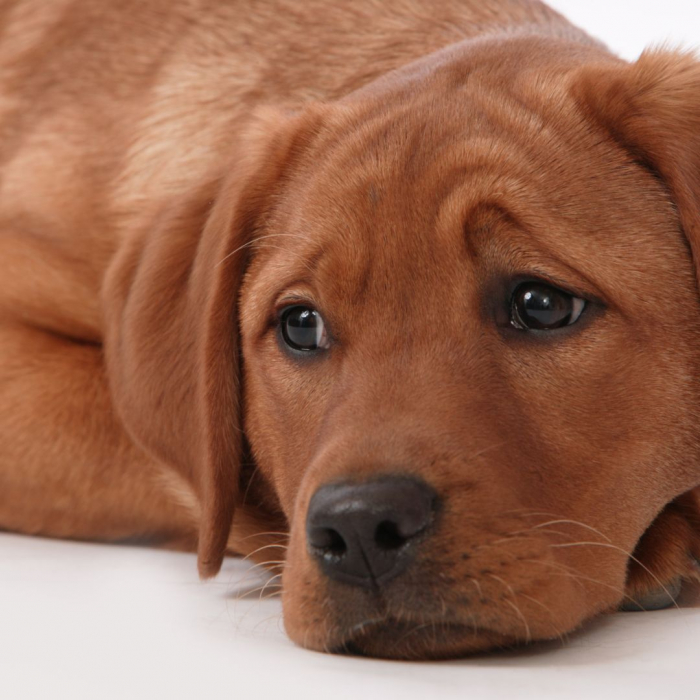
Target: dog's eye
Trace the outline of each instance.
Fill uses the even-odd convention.
[[[511,305],[511,325],[522,330],[551,330],[571,325],[578,320],[586,306],[585,300],[573,296],[559,289],[542,283],[528,282],[518,286],[513,295]]]
[[[285,343],[294,350],[305,351],[313,351],[329,348],[329,343],[324,322],[319,312],[309,306],[293,306],[284,310],[281,316],[281,332]]]

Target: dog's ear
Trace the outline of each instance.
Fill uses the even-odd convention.
[[[584,111],[630,153],[633,159],[647,168],[664,182],[677,208],[681,224],[695,260],[696,270],[700,272],[700,63],[692,54],[662,50],[645,52],[634,64],[619,62],[583,68],[573,76],[573,94]]]
[[[239,387],[239,347],[237,321],[238,289],[252,238],[260,228],[282,176],[313,130],[313,117],[307,114],[291,117],[267,113],[239,138],[226,175],[213,178],[184,202],[165,201],[154,221],[125,240],[109,270],[103,292],[106,319],[105,350],[109,380],[116,408],[132,438],[160,462],[176,470],[187,481],[198,498],[200,514],[198,562],[201,577],[214,576],[220,568],[226,547],[239,488],[238,477],[242,445]]]

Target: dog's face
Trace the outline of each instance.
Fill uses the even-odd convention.
[[[286,629],[295,641],[320,650],[350,645],[370,654],[397,656],[452,654],[522,639],[554,637],[595,612],[617,605],[624,587],[629,552],[660,509],[678,493],[674,474],[685,473],[695,430],[690,422],[697,365],[698,305],[692,263],[673,207],[659,181],[610,140],[600,139],[557,84],[508,90],[487,82],[455,92],[448,75],[406,104],[388,90],[327,113],[312,142],[293,170],[258,238],[240,299],[245,379],[245,428],[258,468],[275,491],[291,526],[283,588]]]
[[[352,649],[384,657],[439,657],[563,634],[598,612],[614,608],[623,600],[630,552],[666,503],[697,484],[697,389],[700,319],[692,256],[668,183],[611,133],[583,90],[586,77],[573,75],[579,56],[558,57],[528,46],[529,70],[520,70],[524,49],[449,54],[369,87],[337,105],[316,110],[312,118],[291,120],[284,156],[266,155],[265,168],[274,170],[274,184],[255,186],[254,237],[221,243],[227,258],[245,247],[249,259],[237,297],[242,363],[242,424],[255,466],[255,498],[278,504],[291,528],[282,583],[285,626],[294,641],[314,649]],[[599,70],[615,76],[625,68],[614,63]],[[215,346],[225,356],[228,340]],[[212,499],[210,481],[201,488]]]

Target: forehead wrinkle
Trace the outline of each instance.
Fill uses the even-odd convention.
[[[358,308],[369,297],[384,300],[388,305],[403,304],[407,293],[407,287],[420,285],[422,279],[426,277],[426,269],[435,267],[430,247],[425,245],[424,237],[416,236],[402,229],[401,222],[394,217],[380,217],[373,227],[370,221],[363,229],[360,235],[348,228],[348,235],[326,238],[317,267],[318,282],[326,296],[331,297],[338,303],[346,303]]]
[[[343,288],[343,296],[357,296],[363,292],[370,262],[369,247],[370,240],[368,220],[355,210],[336,198],[322,196],[311,187],[305,200],[315,205],[302,211],[295,211],[287,226],[294,231],[304,231],[303,238],[306,242],[304,249],[296,251],[304,263],[303,276],[297,275],[298,281],[305,282],[318,291],[319,296],[333,296],[337,287]]]
[[[601,297],[607,302],[620,301],[621,274],[627,278],[626,284],[635,279],[636,270],[653,269],[652,245],[641,245],[649,232],[669,227],[667,207],[657,207],[663,201],[659,190],[644,172],[625,167],[607,143],[598,141],[594,135],[577,132],[574,142],[569,138],[565,149],[548,150],[539,155],[538,161],[532,161],[533,177],[524,180],[518,189],[505,193],[500,202],[515,216],[518,230],[525,232],[532,243],[597,289]],[[631,189],[644,190],[645,178],[649,180],[646,198],[640,208],[638,199],[625,196]],[[596,167],[589,170],[586,166],[592,157]]]
[[[477,256],[478,250],[472,245],[475,224],[479,232],[488,228],[483,219],[487,214],[518,223],[518,213],[510,207],[509,202],[523,198],[527,199],[529,173],[520,160],[507,150],[501,158],[501,143],[493,139],[482,139],[471,151],[467,159],[456,153],[449,169],[441,167],[442,175],[439,179],[432,169],[426,170],[426,180],[441,182],[431,213],[431,224],[435,239],[450,247],[452,251],[459,250],[472,260]],[[494,152],[499,156],[495,160]]]
[[[344,118],[333,120],[334,129],[328,131],[324,142],[313,158],[313,164],[326,163],[326,170],[341,171],[343,175],[372,166],[387,177],[396,175],[399,166],[404,176],[411,174],[415,163],[422,166],[427,159],[439,157],[441,151],[454,146],[454,140],[494,133],[482,103],[483,96],[477,93],[468,95],[440,90],[434,94],[430,92],[411,95],[409,99],[391,103],[392,95],[386,96],[389,101],[363,109],[345,110]],[[326,172],[326,176],[332,176],[334,172]]]
[[[418,93],[406,93],[403,89],[392,90],[366,103],[334,108],[326,120],[326,125],[317,138],[312,156],[308,161],[308,173],[318,172],[318,165],[326,164],[325,176],[332,178],[339,170],[345,178],[350,173],[370,167],[385,175],[396,175],[398,170],[405,178],[412,175],[414,171],[440,156],[440,152],[454,146],[454,141],[490,136],[510,142],[518,140],[531,149],[533,137],[552,139],[560,119],[546,119],[542,114],[552,112],[552,105],[536,104],[539,94],[528,85],[488,81],[473,81],[467,73],[462,84],[454,85],[433,84]]]
[[[557,236],[552,240],[548,232],[565,230],[564,222],[541,195],[540,189],[529,180],[526,169],[519,170],[516,159],[513,166],[495,170],[489,158],[477,158],[477,162],[471,167],[458,164],[451,174],[439,203],[435,230],[447,240],[453,239],[456,232],[460,237],[462,249],[470,260],[476,260],[482,256],[483,241],[498,243],[496,250],[501,263],[506,262],[506,269],[519,266],[522,270],[510,270],[535,274],[545,272],[537,263],[555,265],[557,269],[571,275],[599,293],[603,298],[607,296],[596,281],[595,276],[587,273],[571,256],[561,255],[568,247],[558,243],[567,241],[567,237]]]
[[[398,178],[405,179],[410,176],[410,165],[420,147],[420,142],[423,135],[420,127],[409,124],[407,120],[387,122],[386,118],[378,117],[372,122],[360,125],[358,130],[345,135],[336,142],[325,154],[324,166],[319,174],[319,178],[331,179],[340,187],[344,189],[355,187],[371,179],[376,182],[385,181],[396,182]]]
[[[492,207],[508,213],[511,223],[526,231],[533,241],[553,253],[564,248],[558,243],[569,238],[562,234],[573,230],[585,234],[590,213],[590,205],[581,213],[580,187],[594,197],[601,196],[608,201],[601,208],[607,213],[610,209],[610,193],[603,186],[606,175],[593,181],[584,168],[571,168],[575,157],[579,156],[583,164],[592,147],[605,148],[604,144],[590,144],[590,138],[572,138],[572,133],[578,137],[578,129],[567,132],[555,130],[538,131],[531,139],[527,134],[507,133],[464,140],[458,147],[443,149],[443,157],[450,162],[451,171],[437,158],[426,168],[425,179],[429,182],[441,182],[443,191],[438,199],[440,214],[451,208],[461,213],[467,223],[470,218],[469,206],[476,209],[485,205],[484,199]],[[464,195],[464,205],[460,211],[459,202],[447,207],[445,203]],[[581,270],[577,272],[598,289],[591,275]],[[574,270],[575,265],[565,260],[560,261]],[[471,237],[467,226],[465,232],[468,242]],[[569,193],[574,189],[580,194],[572,197]],[[546,234],[559,231],[554,239]],[[461,222],[452,220],[453,229]]]
[[[516,197],[491,201],[487,199],[475,204],[470,213],[472,223],[465,228],[466,245],[472,252],[474,258],[490,260],[503,273],[542,276],[564,285],[578,285],[580,290],[595,294],[608,305],[613,302],[613,289],[605,283],[606,275],[597,274],[599,264],[583,265],[586,259],[577,254],[568,244],[571,239],[560,235],[548,236],[548,232],[555,232],[563,230],[554,216],[540,206],[527,203]],[[538,211],[538,220],[530,218],[530,211]]]
[[[337,179],[330,187],[323,186],[323,177],[306,187],[307,201],[314,203],[311,228],[324,232],[324,247],[316,261],[316,269],[320,271],[327,266],[328,285],[343,294],[360,301],[372,290],[383,295],[390,295],[396,290],[399,268],[405,269],[402,276],[417,283],[434,281],[433,276],[446,252],[436,250],[440,225],[439,209],[452,192],[464,188],[465,174],[470,172],[474,180],[481,174],[481,168],[492,167],[493,141],[485,141],[483,158],[479,158],[480,148],[476,151],[478,165],[462,166],[448,177],[434,177],[429,168],[423,171],[434,182],[448,181],[445,193],[440,193],[437,213],[433,201],[436,193],[429,188],[423,188],[427,197],[414,195],[407,199],[402,197],[405,183],[386,183],[382,204],[374,203],[370,206],[367,190],[379,177],[357,165],[354,178]],[[463,223],[460,221],[447,232],[447,239],[442,241],[453,251],[455,241],[461,242]],[[412,255],[404,255],[402,249],[412,249]]]
[[[445,182],[444,172],[434,172],[446,167],[456,167],[455,160],[460,159],[465,170],[475,167],[480,158],[485,167],[503,167],[502,159],[507,158],[511,168],[522,170],[522,156],[519,161],[512,153],[514,147],[521,153],[541,152],[543,138],[554,150],[559,144],[560,136],[547,125],[537,111],[503,93],[496,95],[471,95],[468,105],[463,100],[446,108],[445,102],[437,104],[434,96],[425,101],[429,114],[422,114],[420,109],[402,107],[397,115],[387,110],[376,115],[372,121],[339,139],[325,153],[327,166],[323,175],[336,180],[339,186],[357,186],[371,179],[394,187],[423,186],[421,180],[428,179],[432,184]],[[502,108],[503,99],[512,100],[510,112],[506,117]]]
[[[435,120],[432,111],[436,95],[425,98],[417,111],[406,105],[391,105],[391,109],[373,106],[373,118],[353,131],[355,124],[346,114],[342,134],[328,132],[321,151],[314,150],[311,158],[316,166],[325,162],[325,166],[304,189],[315,194],[305,199],[315,203],[317,218],[325,232],[326,248],[316,260],[314,267],[318,271],[331,256],[327,245],[334,242],[345,246],[344,256],[354,261],[343,268],[342,279],[355,278],[355,295],[360,296],[368,286],[373,265],[368,245],[379,235],[401,245],[406,245],[407,239],[396,227],[402,227],[409,216],[418,212],[425,225],[424,236],[411,236],[411,242],[426,238],[435,241],[425,208],[437,199],[439,210],[464,181],[492,174],[489,206],[507,213],[513,222],[535,239],[540,227],[524,219],[515,209],[539,209],[539,220],[550,219],[551,198],[536,196],[526,184],[529,179],[551,184],[552,170],[562,167],[561,141],[566,141],[565,155],[570,156],[574,147],[585,148],[549,126],[538,110],[504,90],[494,95],[460,95],[461,99],[469,98],[469,105],[452,99],[445,119]],[[389,207],[381,210],[382,216],[366,207],[370,186],[385,200],[404,197],[408,212]],[[546,173],[529,156],[534,152],[541,160],[553,151],[557,157],[547,159]],[[462,221],[456,225],[463,240],[465,228]],[[484,202],[472,201],[473,208],[483,206]],[[331,273],[329,277],[333,283],[340,277]],[[446,165],[454,168],[446,177]],[[468,120],[463,117],[477,115],[478,119]],[[509,109],[501,110],[505,101]],[[423,177],[407,177],[412,173]],[[523,207],[516,206],[522,198]]]

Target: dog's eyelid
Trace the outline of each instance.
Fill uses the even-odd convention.
[[[306,296],[296,295],[287,295],[275,301],[275,309],[281,310],[291,305],[304,305],[316,307],[318,306],[313,300]]]
[[[558,289],[574,297],[582,299],[587,302],[593,303],[604,307],[608,305],[602,295],[596,289],[595,291],[588,287],[583,287],[577,282],[572,282],[548,271],[538,269],[516,274],[512,276],[511,291],[513,291],[520,285],[526,282],[531,282],[544,284]]]
[[[278,311],[290,305],[296,304],[312,306],[318,309],[322,306],[316,296],[311,290],[303,288],[292,288],[288,284],[284,290],[280,292],[276,295],[273,307]]]

